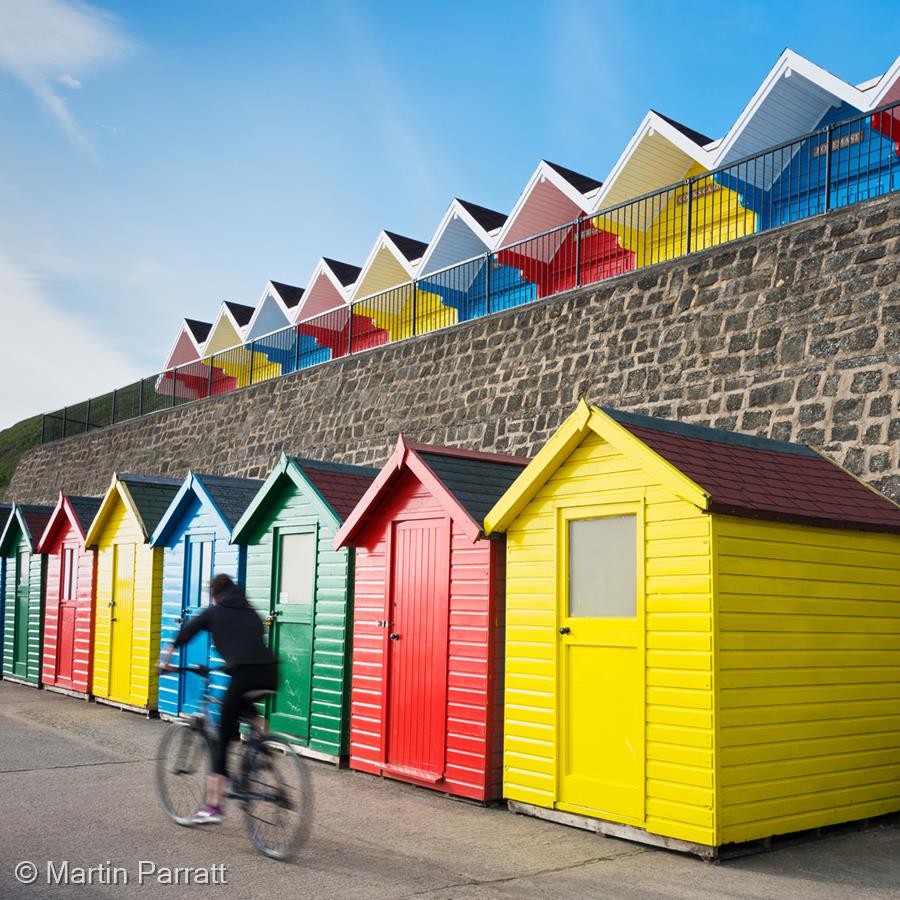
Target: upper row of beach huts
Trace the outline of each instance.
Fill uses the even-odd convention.
[[[428,243],[385,230],[380,232],[362,267],[322,256],[304,288],[273,280],[267,282],[256,307],[225,301],[212,323],[186,318],[181,326],[163,368],[179,367],[177,392],[184,397],[204,396],[330,359],[354,351],[421,333],[680,255],[687,248],[700,249],[899,187],[900,126],[893,112],[863,115],[900,99],[900,58],[882,75],[856,86],[840,79],[791,50],[786,49],[724,138],[714,139],[657,112],[650,110],[604,181],[542,159],[508,214],[454,198]],[[244,345],[253,350],[216,360],[213,373],[195,361]],[[833,132],[831,160],[826,167],[826,137],[808,133],[860,117]],[[787,143],[764,161],[741,164],[740,159]],[[637,206],[621,205],[668,186],[672,189]],[[171,375],[160,378],[159,392],[172,391]],[[689,193],[684,179],[694,177]]]

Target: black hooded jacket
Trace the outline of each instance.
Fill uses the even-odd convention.
[[[185,644],[200,631],[210,632],[217,651],[225,663],[225,670],[230,672],[239,666],[275,663],[277,659],[265,643],[263,623],[258,613],[249,605],[245,593],[240,587],[232,586],[201,612],[183,625],[173,643],[176,648]]]

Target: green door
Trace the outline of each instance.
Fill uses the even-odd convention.
[[[17,556],[15,579],[15,615],[13,661],[12,671],[15,676],[23,678],[27,677],[30,596],[29,586],[30,554],[28,550],[20,550]]]
[[[280,681],[277,695],[271,699],[269,710],[270,722],[272,730],[295,736],[308,742],[309,728],[314,607],[316,575],[317,532],[315,527],[302,529],[277,529],[273,536],[273,586],[270,617],[270,646],[280,660]]]

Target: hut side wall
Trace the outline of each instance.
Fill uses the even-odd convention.
[[[512,524],[507,535],[507,636],[504,747],[504,797],[552,809],[557,803],[560,765],[558,722],[559,711],[558,658],[557,509],[589,502],[616,502],[623,491],[645,488],[645,617],[646,623],[645,828],[654,833],[709,845],[714,843],[714,772],[712,605],[712,558],[710,548],[710,518],[654,481],[633,461],[591,432],[540,490]]]
[[[900,808],[900,536],[843,531],[715,516],[714,535],[717,569],[718,721],[719,843],[741,841],[878,815]]]

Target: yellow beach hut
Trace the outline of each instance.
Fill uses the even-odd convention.
[[[714,856],[726,845],[900,811],[900,508],[809,447],[591,407],[582,402],[488,514],[484,533],[507,533],[504,795],[514,809],[607,833]]]
[[[149,547],[149,538],[177,493],[181,483],[177,480],[135,475],[115,475],[86,536],[85,546],[97,548],[93,683],[92,692],[96,700],[138,711],[153,711],[157,704],[163,549]]]

